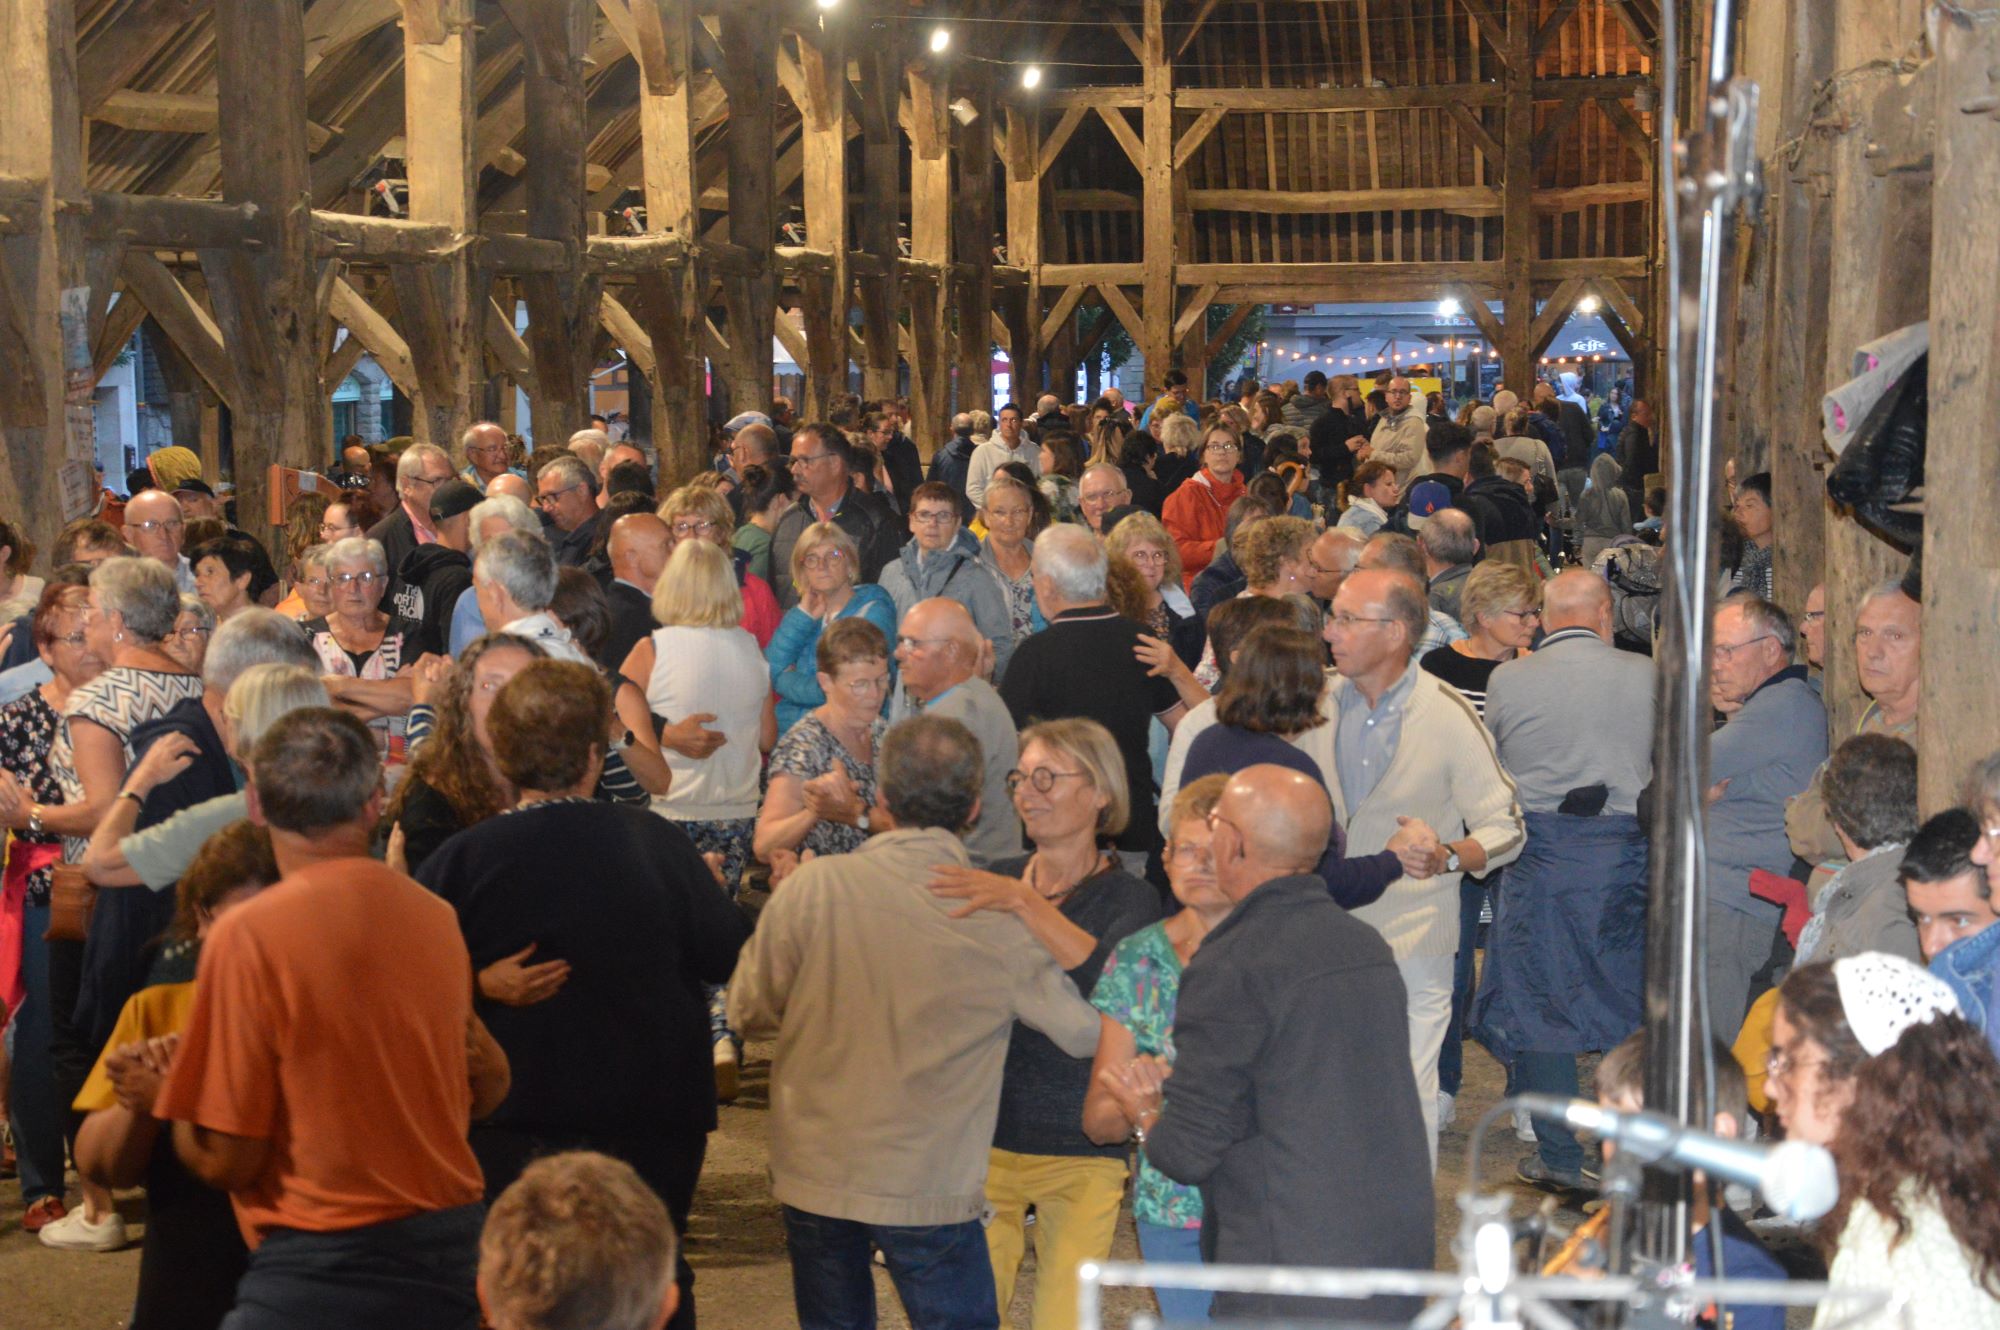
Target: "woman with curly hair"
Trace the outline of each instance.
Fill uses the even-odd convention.
[[[1798,967],[1781,986],[1768,1064],[1768,1092],[1789,1136],[1830,1148],[1838,1168],[1841,1195],[1821,1230],[1832,1247],[1830,1282],[1860,1288],[1885,1288],[1906,1299],[1907,1321],[1890,1308],[1849,1324],[1875,1330],[1908,1324],[1931,1330],[1989,1330],[2000,1323],[2000,1203],[1992,1169],[2000,1154],[2000,1062],[1943,981],[1904,958],[1874,952]],[[1832,1300],[1821,1307],[1814,1326],[1831,1325],[1847,1309]]]

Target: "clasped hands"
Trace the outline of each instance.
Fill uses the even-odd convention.
[[[1131,1124],[1136,1127],[1159,1116],[1163,1106],[1163,1086],[1173,1073],[1172,1065],[1164,1058],[1153,1055],[1141,1055],[1122,1065],[1102,1067],[1097,1074],[1098,1081]]]
[[[1399,829],[1387,842],[1385,849],[1396,853],[1405,874],[1412,878],[1429,878],[1446,871],[1450,850],[1440,840],[1436,832],[1420,818],[1398,816]]]
[[[105,1053],[104,1068],[120,1106],[138,1116],[150,1116],[161,1085],[170,1069],[182,1035],[175,1033],[126,1044]]]

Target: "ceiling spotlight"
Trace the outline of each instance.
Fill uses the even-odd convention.
[[[1594,295],[1586,295],[1577,302],[1576,308],[1578,312],[1587,315],[1595,314],[1600,307],[1600,300]]]
[[[929,38],[929,51],[934,54],[941,54],[946,51],[950,44],[951,34],[947,28],[940,26],[933,30]]]
[[[1448,297],[1438,303],[1437,310],[1438,317],[1450,319],[1459,317],[1462,312],[1462,307],[1456,299]]]
[[[817,7],[823,11],[831,10],[837,7],[841,0],[816,0]]]
[[[1040,85],[1042,74],[1038,66],[1031,65],[1022,70],[1021,85],[1024,89],[1032,90]]]

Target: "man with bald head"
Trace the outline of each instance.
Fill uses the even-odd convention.
[[[532,508],[536,498],[534,484],[518,472],[508,471],[488,481],[485,491],[487,497],[513,497]]]
[[[461,451],[466,463],[458,476],[485,496],[494,478],[507,474],[522,475],[508,466],[509,446],[506,431],[494,421],[480,421],[469,427],[461,437]]]
[[[1121,468],[1108,462],[1098,462],[1086,467],[1078,484],[1078,506],[1091,531],[1101,539],[1109,534],[1104,525],[1105,516],[1114,509],[1131,504],[1133,500],[1130,484]]]
[[[979,631],[964,603],[945,597],[935,597],[914,603],[902,620],[894,650],[904,698],[913,713],[950,718],[964,724],[978,742],[982,757],[982,788],[977,819],[960,835],[975,865],[982,868],[1022,853],[1022,827],[1006,782],[1019,761],[1018,733],[1006,704],[984,675],[992,669],[990,643]]]
[[[1366,541],[1359,532],[1350,528],[1330,527],[1317,537],[1308,550],[1310,593],[1323,605],[1330,605],[1344,579],[1355,570]]]
[[[1361,569],[1343,580],[1325,627],[1337,674],[1324,703],[1334,727],[1335,779],[1329,782],[1351,857],[1385,850],[1407,817],[1421,819],[1441,838],[1423,872],[1398,878],[1375,903],[1357,909],[1356,914],[1379,930],[1394,952],[1408,992],[1410,1053],[1434,1156],[1439,1115],[1439,1060],[1449,1020],[1461,926],[1461,877],[1506,864],[1519,852],[1523,828],[1512,782],[1498,761],[1491,737],[1461,693],[1419,667],[1412,653],[1428,627],[1430,611],[1423,582],[1408,572],[1369,567],[1365,558]]]
[[[1322,783],[1287,767],[1254,764],[1233,776],[1210,817],[1214,876],[1235,909],[1208,934],[1180,979],[1171,1080],[1161,1059],[1139,1058],[1121,1076],[1148,1160],[1165,1175],[1204,1192],[1203,1257],[1208,1263],[1429,1270],[1434,1258],[1434,1205],[1423,1114],[1407,1048],[1407,999],[1396,960],[1381,935],[1332,901],[1314,869],[1329,839],[1334,813]],[[1214,1299],[1214,1319],[1408,1318],[1407,1308],[1223,1292]]]
[[[598,490],[597,503],[600,509],[606,506],[611,496],[608,487],[611,473],[617,466],[627,463],[635,463],[643,467],[649,465],[644,451],[630,443],[616,443],[606,451],[598,467]]]
[[[133,495],[126,505],[122,534],[126,543],[141,557],[154,559],[174,572],[177,584],[183,594],[193,594],[197,588],[189,560],[181,553],[186,523],[181,506],[171,493],[159,489],[148,489]]]
[[[1504,767],[1512,774],[1525,815],[1526,841],[1496,896],[1481,985],[1473,1006],[1473,1024],[1498,1034],[1510,1052],[1519,1089],[1573,1098],[1578,1092],[1576,1056],[1613,1048],[1642,1021],[1648,832],[1637,816],[1638,793],[1651,781],[1656,678],[1651,659],[1615,648],[1611,589],[1597,573],[1575,568],[1558,575],[1544,589],[1543,623],[1547,634],[1533,653],[1502,664],[1490,678],[1485,717]],[[1584,1187],[1582,1148],[1567,1129],[1536,1121],[1538,1152],[1520,1161],[1517,1178],[1552,1191]]]
[[[728,447],[730,472],[739,483],[745,470],[751,466],[763,467],[768,471],[774,469],[778,446],[776,433],[769,425],[753,422],[741,427],[730,437]]]
[[[611,628],[606,637],[600,662],[607,670],[618,671],[634,646],[657,627],[652,611],[653,593],[672,549],[672,537],[666,523],[654,514],[641,512],[620,517],[611,527],[606,548],[613,578],[606,590],[611,612]]]

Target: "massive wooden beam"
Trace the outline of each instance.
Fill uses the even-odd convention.
[[[46,550],[63,522],[58,466],[73,459],[88,467],[95,442],[88,411],[91,370],[86,303],[63,294],[85,286],[85,242],[79,220],[58,208],[58,200],[80,197],[85,180],[77,84],[74,0],[39,0],[0,5],[0,46],[6,70],[0,90],[0,171],[23,183],[9,209],[25,224],[17,233],[0,235],[0,394],[0,511],[26,527],[30,540]]]
[[[954,302],[958,410],[991,410],[994,406],[992,388],[993,238],[994,100],[990,82],[982,78],[959,90],[979,112],[970,124],[957,125],[952,231],[957,271],[951,285],[959,292]]]
[[[803,202],[808,243],[831,255],[827,269],[801,275],[800,288],[808,351],[804,408],[807,418],[823,419],[835,397],[847,390],[848,351],[846,334],[850,301],[848,193],[847,189],[848,89],[845,29],[839,17],[828,15],[817,31],[798,33],[799,106],[804,152]]]
[[[1008,302],[1009,352],[1016,396],[1024,398],[1041,393],[1044,381],[1043,292],[1039,273],[1043,254],[1042,222],[1044,207],[1042,148],[1039,111],[1008,106],[1005,151],[1007,257],[1010,263],[1027,269],[1028,277],[1025,294]]]
[[[343,278],[335,280],[329,307],[330,314],[370,354],[398,388],[408,397],[421,401],[423,390],[410,345],[384,314],[373,306],[364,295]],[[452,446],[448,438],[442,446]]]
[[[1991,671],[2000,630],[2000,523],[1986,497],[2000,481],[2000,455],[1991,445],[1991,424],[2000,408],[2000,223],[1992,204],[2000,195],[2000,115],[1993,110],[2000,87],[2000,28],[1939,13],[1936,26],[1935,247],[1930,298],[1931,336],[1927,475],[1951,479],[1930,489],[1925,516],[1921,702],[1919,706],[1920,806],[1930,812],[1956,804],[1959,784],[1973,762],[2000,748],[2000,715],[1991,704]]]
[[[527,341],[534,354],[538,393],[532,398],[534,434],[538,443],[558,445],[586,424],[590,410],[589,382],[594,363],[601,279],[586,271],[585,156],[589,138],[583,70],[595,7],[586,0],[536,0],[534,4],[509,7],[523,39],[527,157],[526,178],[529,235],[562,244],[571,261],[567,271],[530,274],[520,284],[529,312]]]
[[[1187,87],[1176,90],[1175,107],[1182,111],[1201,111],[1213,108],[1242,112],[1292,113],[1334,111],[1399,110],[1451,106],[1504,107],[1507,84],[1500,82],[1414,84],[1400,87],[1366,85],[1273,88],[1253,87]],[[1645,75],[1558,77],[1535,80],[1535,100],[1549,101],[1575,97],[1630,98],[1652,83]],[[1044,107],[1136,108],[1143,104],[1143,86],[1119,86],[1037,90],[1032,96]]]
[[[913,66],[908,72],[911,197],[910,258],[920,264],[945,265],[952,259],[952,180],[948,74],[945,70]],[[906,282],[908,315],[913,347],[910,379],[913,438],[922,453],[929,456],[949,437],[951,340],[947,301],[950,283],[923,278]]]
[[[1504,86],[1502,140],[1504,144],[1501,282],[1503,304],[1501,352],[1504,383],[1526,398],[1534,380],[1532,264],[1535,239],[1532,204],[1534,163],[1534,63],[1532,53],[1537,6],[1536,0],[1505,0],[1508,77]]]
[[[1132,331],[1144,358],[1147,391],[1159,388],[1172,360],[1175,288],[1176,238],[1173,198],[1175,145],[1173,71],[1165,50],[1164,0],[1145,0],[1142,33],[1142,120],[1144,143],[1141,167],[1143,201],[1143,324]],[[1109,113],[1122,118],[1122,111]]]
[[[895,397],[898,387],[898,290],[893,261],[897,256],[897,210],[881,205],[880,200],[901,196],[901,138],[896,116],[903,71],[892,43],[877,42],[856,54],[860,77],[856,90],[863,143],[862,184],[873,203],[859,211],[856,238],[859,252],[851,257],[862,313],[864,391],[869,398]],[[916,441],[921,451],[931,439],[927,436]],[[859,263],[864,257],[874,261],[866,269]]]
[[[723,276],[723,302],[729,322],[730,355],[724,372],[732,411],[768,408],[773,390],[773,345],[777,282],[769,261],[776,230],[774,111],[777,92],[775,66],[778,32],[773,0],[736,0],[723,10],[720,39],[721,77],[729,103],[730,121],[726,144],[729,188],[729,239],[760,256],[759,266],[750,273]]]

